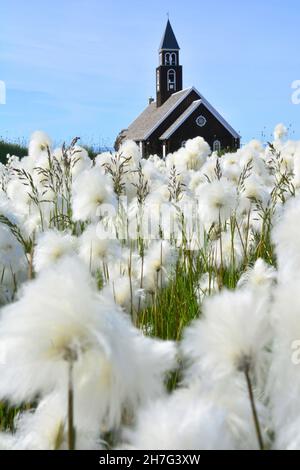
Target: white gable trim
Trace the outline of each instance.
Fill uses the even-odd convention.
[[[203,96],[203,95],[199,93],[197,89],[194,88],[196,87],[192,87],[193,91],[195,91],[201,97],[203,105],[213,114],[216,119],[222,123],[222,124],[234,138],[238,139],[241,137],[217,111]]]
[[[160,52],[165,51],[176,52],[180,51],[180,47],[179,49],[176,49],[162,48],[163,49],[159,48],[158,51]]]
[[[178,118],[178,122],[174,128],[173,126],[175,125],[173,124],[164,132],[160,138],[160,140],[165,140],[171,137],[176,130],[182,125],[199,106],[202,102],[201,98],[200,100],[195,100],[186,111],[189,110],[189,111],[183,118],[179,119]]]
[[[159,125],[174,111],[177,107],[188,95],[193,89],[193,87],[182,90],[181,90],[171,95],[172,96],[183,91],[185,91],[186,92],[182,94],[184,95],[171,107],[167,113],[163,115],[161,119],[160,118],[153,127],[144,135],[143,140],[145,140],[149,138],[150,136]],[[198,93],[196,90],[195,91]]]

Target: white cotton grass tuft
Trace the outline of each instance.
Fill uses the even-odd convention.
[[[245,179],[240,196],[238,210],[241,213],[247,213],[251,210],[257,210],[257,207],[261,207],[265,208],[269,200],[270,196],[264,184],[260,178],[255,175],[251,175]]]
[[[19,180],[19,179],[15,178],[8,181],[7,186],[7,195],[11,203],[13,209],[15,213],[19,216],[27,216],[32,209],[33,204],[27,187]]]
[[[54,393],[41,400],[36,409],[34,409],[20,413],[15,420],[15,429],[13,450],[68,450],[67,433],[67,404],[60,393]],[[99,433],[86,431],[80,429],[80,423],[76,422],[76,450],[101,450],[103,447],[99,437]]]
[[[122,251],[119,241],[115,239],[114,234],[110,232],[109,228],[104,227],[102,223],[98,221],[98,224],[90,224],[79,238],[78,249],[79,257],[83,260],[93,273],[94,273],[100,270],[104,270],[104,264],[112,260],[120,258]]]
[[[190,170],[199,170],[204,163],[211,151],[209,146],[202,137],[199,136],[195,138],[187,140],[184,145],[178,151],[173,154],[168,156],[167,161],[167,165],[170,166],[175,165],[177,169],[181,171]]]
[[[122,448],[155,450],[194,450],[198,449],[207,450],[217,450],[234,449],[234,442],[226,421],[227,415],[226,411],[212,402],[190,393],[188,390],[180,390],[167,397],[152,402],[138,412],[137,421],[133,429],[127,429],[124,433],[123,438],[126,444]]]
[[[50,138],[45,132],[41,131],[35,131],[30,137],[28,153],[30,157],[32,157],[36,159],[42,155],[44,154],[46,156],[48,152],[48,149],[51,150],[52,143]]]
[[[237,154],[230,153],[228,154],[222,155],[222,158],[220,159],[220,163],[222,171],[222,175],[231,180],[235,182],[237,182],[241,174],[241,169],[240,160],[237,155]]]
[[[16,275],[19,271],[24,269],[27,265],[26,261],[26,257],[24,252],[24,248],[21,244],[16,238],[7,226],[0,224],[0,267],[2,278],[5,273],[10,276],[14,274]]]
[[[223,223],[232,216],[237,205],[237,199],[236,188],[231,182],[224,178],[200,185],[197,187],[196,194],[198,203],[199,215],[205,225],[209,227],[213,223],[217,223],[220,221]]]
[[[76,253],[77,238],[66,232],[60,232],[56,230],[52,229],[41,233],[38,237],[36,245],[34,251],[33,261],[34,269],[37,273],[55,263],[63,257],[71,255]]]
[[[241,288],[250,289],[255,292],[263,294],[270,290],[276,282],[277,277],[277,273],[275,268],[267,264],[263,259],[259,258],[252,267],[249,267],[241,276],[236,287]]]
[[[6,304],[12,300],[17,290],[18,284],[24,281],[27,277],[28,263],[23,245],[19,242],[7,226],[0,224],[0,305]]]
[[[92,167],[92,162],[88,154],[87,150],[83,148],[78,145],[75,145],[73,151],[71,156],[70,154],[71,160],[71,167],[72,175],[74,179],[85,170],[87,170]]]
[[[283,211],[279,217],[277,222],[272,232],[272,238],[275,245],[278,267],[278,276],[281,281],[288,281],[299,272],[300,266],[300,239],[299,235],[300,229],[300,196],[293,198],[286,203]]]
[[[120,157],[127,160],[128,164],[136,168],[141,158],[140,150],[138,146],[134,141],[130,140],[126,140],[121,146],[118,153],[119,153]]]
[[[76,221],[86,221],[90,220],[93,221],[100,218],[102,206],[106,205],[113,210],[116,205],[116,196],[114,195],[110,179],[102,173],[101,169],[97,167],[93,167],[92,169],[85,170],[77,176],[73,184],[73,198],[72,202],[73,218]]]
[[[0,432],[0,450],[11,450],[15,447],[16,441],[15,435],[9,432]]]
[[[163,240],[161,241],[153,242],[150,246],[145,256],[143,268],[143,287],[152,292],[156,290],[160,287],[164,287],[172,275],[177,259],[177,254],[175,250],[167,240]]]
[[[132,314],[133,310],[137,311],[145,306],[144,299],[144,291],[140,287],[138,280],[130,278],[127,274],[116,278],[110,279],[106,286],[102,290],[102,294],[105,296],[110,296],[113,301],[118,305],[123,308],[126,312]]]
[[[270,330],[268,313],[265,299],[254,296],[250,291],[239,291],[233,292],[224,290],[224,292],[205,299],[201,318],[193,323],[185,331],[181,347],[184,356],[187,360],[189,365],[185,372],[185,383],[189,383],[198,377],[216,384],[220,382],[229,380],[233,377],[238,376],[245,366],[250,369],[260,384],[265,378],[265,371],[268,364],[268,356],[267,348],[270,342]]]
[[[213,388],[205,392],[202,385],[197,383],[190,387],[181,387],[174,391],[171,395],[151,402],[139,410],[135,421],[132,426],[124,429],[122,436],[123,443],[122,448],[137,449],[151,449],[194,450],[198,449],[211,450],[257,450],[257,438],[255,428],[252,423],[251,410],[246,390],[239,382],[232,381],[216,394]],[[258,402],[257,407],[260,421],[265,429],[268,425],[268,416],[264,406]]]
[[[75,421],[80,422],[81,429],[93,432],[105,427],[109,429],[119,424],[124,406],[133,410],[136,403],[164,393],[164,376],[167,371],[175,367],[175,346],[170,342],[164,342],[144,337],[142,333],[130,325],[129,321],[110,300],[98,294],[87,268],[75,258],[64,258],[55,265],[41,272],[36,279],[28,283],[20,294],[19,300],[3,309],[0,324],[0,339],[5,360],[0,366],[1,372],[0,396],[16,403],[32,400],[38,395],[44,396],[55,390],[63,394],[67,388],[68,357],[71,352],[75,359],[73,368]]]
[[[272,360],[269,378],[269,384],[268,388],[271,404],[273,422],[276,439],[275,445],[279,447],[286,447],[288,444],[288,427],[299,417],[300,401],[300,382],[299,378],[300,356],[300,327],[299,316],[300,302],[299,297],[300,279],[299,274],[289,278],[288,282],[284,281],[279,283],[275,293],[271,312],[272,324],[274,332],[274,338],[272,346]]]
[[[265,431],[260,424],[257,402],[257,398],[265,388],[270,360],[271,329],[268,314],[268,305],[265,297],[260,298],[250,292],[241,290],[234,292],[226,291],[205,300],[202,316],[190,326],[185,331],[181,347],[186,363],[186,368],[184,374],[184,384],[188,386],[194,386],[197,381],[201,382],[203,391],[217,393],[221,396],[227,393],[231,383],[235,381],[236,391],[241,387],[247,387],[249,403],[252,411],[252,425],[256,431],[257,445],[260,449],[264,449],[266,442]]]
[[[274,139],[276,140],[280,140],[287,136],[288,131],[285,125],[281,123],[280,123],[276,125],[274,131]]]
[[[190,393],[211,402],[221,409],[226,413],[226,421],[230,432],[234,441],[234,448],[237,450],[258,450],[258,445],[257,432],[255,426],[246,383],[241,377],[237,377],[229,381],[224,382],[217,387],[203,387],[203,380],[196,381],[189,387]],[[256,410],[261,429],[263,433],[264,442],[267,448],[269,445],[269,440],[267,432],[271,425],[270,418],[270,414],[263,400],[264,397],[254,389]]]
[[[291,417],[284,422],[278,430],[273,447],[274,450],[300,450],[300,443],[299,430],[300,420],[298,412],[298,408],[295,417]]]

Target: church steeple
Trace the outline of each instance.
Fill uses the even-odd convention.
[[[180,48],[177,41],[171,25],[169,19],[168,20],[164,34],[161,41],[159,49],[160,51],[164,49],[167,50],[178,50],[178,52]]]
[[[159,65],[156,70],[156,87],[157,107],[161,106],[173,93],[182,90],[182,67],[179,63],[179,52],[180,48],[169,20],[168,20],[163,37],[162,38],[159,49]]]

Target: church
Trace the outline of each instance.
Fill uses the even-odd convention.
[[[118,135],[115,146],[116,150],[123,141],[131,139],[139,145],[143,158],[155,153],[164,158],[168,153],[176,151],[189,139],[199,136],[203,137],[214,151],[229,150],[234,150],[240,147],[240,136],[195,87],[183,88],[183,77],[179,57],[180,49],[169,19],[159,48],[159,65],[156,69],[156,100],[150,98],[147,108],[125,129]]]

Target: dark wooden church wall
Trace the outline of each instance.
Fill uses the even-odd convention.
[[[216,140],[220,140],[222,149],[235,149],[239,144],[230,133],[214,116],[211,112],[202,105],[200,105],[178,129],[173,134],[170,139],[168,147],[168,151],[173,152],[182,146],[182,142],[199,136],[203,137],[206,142],[210,145],[211,149],[213,149],[213,142]],[[201,127],[196,124],[196,118],[201,115],[207,119],[205,126]]]
[[[155,154],[162,155],[162,144],[159,138],[174,122],[196,99],[199,99],[199,95],[196,92],[192,91],[170,114],[158,127],[152,134],[148,140],[148,144],[146,140],[145,147],[146,155]]]

